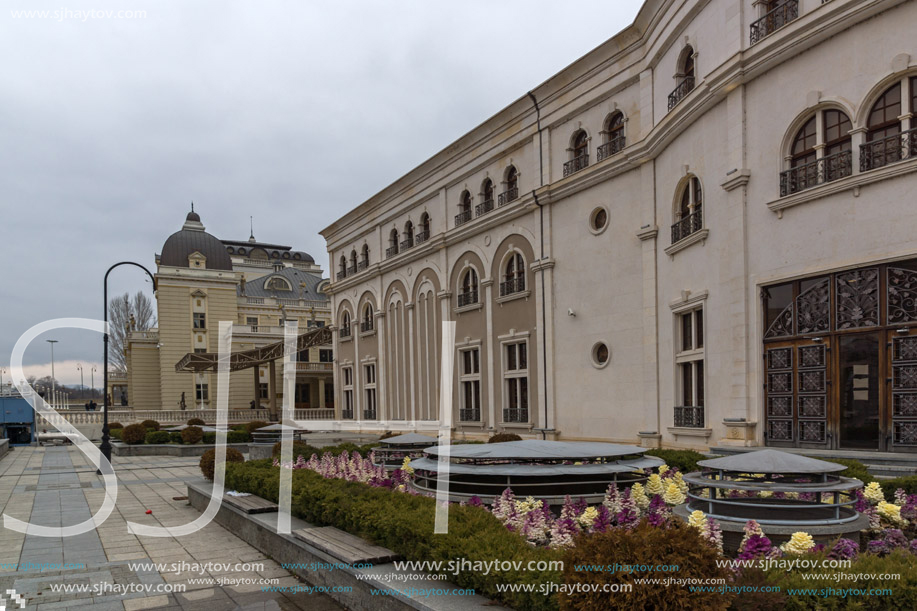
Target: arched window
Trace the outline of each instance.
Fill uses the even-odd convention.
[[[504,191],[498,195],[498,204],[501,206],[518,198],[518,173],[515,167],[510,165],[505,172]]]
[[[460,198],[459,207],[459,212],[455,218],[455,225],[459,226],[471,220],[472,210],[471,208],[472,202],[470,191],[464,190]]]
[[[357,254],[355,249],[352,249],[350,256],[350,265],[348,269],[348,274],[353,274],[357,272]]]
[[[458,307],[461,307],[478,303],[478,297],[479,293],[478,286],[478,275],[474,268],[470,267],[462,274],[461,287],[461,291],[458,296]]]
[[[361,252],[361,257],[360,261],[358,265],[358,270],[361,271],[367,269],[369,265],[370,261],[370,257],[368,244],[363,244]]]
[[[860,171],[866,171],[887,165],[903,159],[917,156],[917,128],[913,128],[914,120],[911,120],[912,129],[904,131],[900,118],[908,109],[912,115],[917,109],[917,76],[903,79],[887,89],[876,101],[867,117],[867,126],[866,143],[861,147],[860,162]],[[910,109],[905,108],[905,102],[909,102]]]
[[[393,256],[398,254],[399,250],[399,233],[397,229],[393,228],[390,233],[389,242],[389,246],[386,250],[386,258],[389,258]]]
[[[597,148],[597,161],[601,161],[621,151],[625,147],[624,130],[624,117],[622,112],[615,112],[606,120],[602,134],[605,142]]]
[[[509,295],[515,293],[521,292],[525,290],[525,262],[520,252],[514,252],[509,257],[504,266],[504,278],[500,285],[500,292],[501,296]]]
[[[480,216],[494,209],[494,187],[493,182],[490,178],[486,178],[482,184],[482,188],[480,196],[482,202],[476,206],[476,216]]]
[[[789,168],[781,173],[781,196],[785,196],[820,184],[848,176],[852,173],[851,132],[852,126],[851,121],[843,111],[832,109],[821,111],[821,123],[817,114],[812,116],[797,132],[787,158]]]
[[[683,187],[676,210],[676,221],[672,226],[672,240],[673,244],[698,231],[703,228],[702,189],[698,177],[691,176]]]
[[[413,247],[414,243],[414,227],[413,223],[409,219],[406,223],[404,227],[403,240],[400,245],[400,249],[403,251]]]
[[[341,318],[341,325],[339,331],[339,336],[342,338],[346,338],[351,337],[351,318],[349,312],[344,311]]]
[[[686,46],[683,50],[680,56],[675,77],[676,81],[676,87],[672,93],[668,96],[668,110],[671,110],[695,88],[695,52],[692,46]]]
[[[428,213],[424,212],[421,216],[418,228],[419,230],[415,236],[415,243],[419,244],[429,239],[430,235],[430,217]]]
[[[280,291],[292,291],[292,287],[284,278],[280,277],[273,277],[268,280],[265,287],[267,290]]]
[[[589,139],[587,134],[584,130],[580,129],[574,135],[571,141],[570,156],[570,160],[564,164],[564,177],[583,169],[589,165],[588,150],[588,143]]]
[[[340,280],[346,277],[347,262],[346,258],[343,254],[340,259],[339,268],[337,275],[337,279]]]
[[[363,314],[361,325],[361,332],[368,332],[373,331],[374,327],[374,310],[372,304],[368,303],[364,305]]]

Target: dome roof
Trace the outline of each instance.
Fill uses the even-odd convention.
[[[232,271],[232,262],[224,244],[216,237],[206,232],[198,214],[192,211],[186,218],[186,222],[180,231],[173,234],[166,240],[161,252],[159,264],[163,266],[189,268],[188,257],[195,252],[201,253],[206,259],[206,268],[210,270],[219,270]]]

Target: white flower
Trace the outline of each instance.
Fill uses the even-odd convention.
[[[679,505],[685,502],[686,498],[677,485],[674,482],[669,484],[669,485],[665,492],[663,499],[668,505]]]
[[[815,545],[813,538],[806,532],[799,531],[792,534],[791,539],[779,547],[780,549],[786,553],[791,554],[801,554],[806,553],[814,547]]]
[[[699,510],[694,510],[690,515],[688,521],[689,525],[700,530],[704,530],[706,523],[706,517],[704,513]]]
[[[877,482],[871,482],[865,487],[863,492],[865,497],[874,505],[885,501],[884,494],[879,483]]]

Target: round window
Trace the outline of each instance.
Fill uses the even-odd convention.
[[[592,353],[592,360],[594,365],[598,368],[603,368],[608,364],[610,357],[610,352],[608,346],[603,342],[598,342],[593,346]]]
[[[595,234],[598,234],[604,231],[608,223],[608,211],[603,207],[599,207],[594,210],[590,216],[589,223],[590,230]]]

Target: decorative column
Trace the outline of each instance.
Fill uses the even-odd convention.
[[[485,310],[486,337],[482,346],[483,360],[482,364],[483,370],[487,372],[487,382],[488,418],[486,423],[488,431],[495,432],[497,423],[495,397],[498,377],[497,366],[499,359],[493,339],[493,288],[494,282],[493,278],[481,281],[480,285],[483,290],[483,306]]]
[[[407,312],[408,325],[407,354],[405,358],[408,359],[409,383],[409,405],[410,403],[409,416],[407,413],[405,417],[412,422],[416,422],[416,402],[414,357],[415,349],[414,339],[415,335],[414,319],[415,303],[411,302],[404,305]]]
[[[531,266],[534,273],[535,302],[537,322],[536,326],[538,374],[537,378],[538,416],[532,422],[539,422],[546,439],[551,439],[556,436],[556,415],[557,409],[553,375],[553,317],[554,308],[552,287],[553,283],[553,269],[555,262],[550,257],[535,261]]]
[[[272,421],[278,421],[276,398],[276,366],[274,360],[269,360],[269,406]]]

